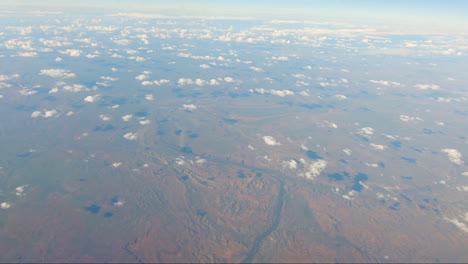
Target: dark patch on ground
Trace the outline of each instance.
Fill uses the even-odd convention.
[[[416,163],[416,159],[404,157],[403,156],[399,158],[401,158],[401,159],[406,161],[410,163],[414,163],[412,164]]]
[[[148,112],[144,111],[137,111],[139,112],[135,112],[134,115],[138,117],[146,117],[148,116]]]
[[[406,200],[410,202],[413,200],[411,199],[407,196],[404,194],[400,193],[400,196],[404,198]]]
[[[391,146],[395,148],[401,148],[402,143],[399,141],[393,141],[389,143],[390,145]]]
[[[191,148],[191,147],[186,146],[184,147],[183,147],[179,150],[182,152],[186,154],[193,154],[193,152]]]
[[[197,209],[197,215],[201,217],[205,216],[207,213],[206,211],[199,209]]]
[[[90,206],[85,208],[85,210],[93,214],[96,214],[100,212],[101,207],[97,205],[94,204]]]
[[[408,180],[412,180],[414,178],[410,176],[401,176],[402,179]]]
[[[358,173],[354,178],[353,180],[353,184],[351,188],[351,189],[355,191],[360,192],[362,191],[364,187],[360,182],[364,182],[368,180],[368,178],[367,174],[362,173]]]
[[[331,174],[328,174],[328,178],[333,181],[343,181],[345,179],[345,175],[340,173],[335,173]]]
[[[16,155],[17,157],[24,158],[30,157],[32,154],[32,152],[24,152],[26,153],[21,153]]]
[[[322,108],[322,105],[318,104],[303,104],[299,105],[299,106],[312,110],[320,108]]]
[[[322,159],[322,157],[320,156],[315,152],[311,150],[308,150],[306,153],[309,158],[313,160],[318,159]]]
[[[110,131],[114,131],[117,129],[112,125],[109,124],[105,125],[97,125],[94,130],[95,131],[100,131],[105,132]]]
[[[223,122],[224,121],[229,124],[233,125],[237,123],[239,121],[236,119],[223,118]]]
[[[388,207],[390,209],[395,211],[399,209],[400,205],[400,203],[399,202],[395,202],[394,204]]]
[[[430,129],[424,128],[423,131],[424,134],[429,135],[440,134],[440,133],[439,131],[435,131]]]
[[[183,131],[179,129],[179,130],[174,131],[174,134],[177,135],[181,135],[181,134]]]
[[[106,218],[109,218],[113,216],[113,213],[111,212],[107,212],[102,215]]]
[[[243,171],[241,170],[240,169],[237,173],[237,176],[240,178],[247,178],[247,177]]]

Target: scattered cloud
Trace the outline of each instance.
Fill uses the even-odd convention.
[[[270,136],[263,136],[262,139],[264,140],[265,144],[272,146],[277,146],[281,145],[281,143],[277,141],[276,140],[274,137]]]
[[[126,133],[123,137],[129,140],[136,140],[137,138],[137,134],[135,133],[128,132],[130,133]]]
[[[386,146],[372,143],[370,143],[370,146],[377,150],[385,150],[387,147]]]
[[[129,114],[127,115],[122,116],[122,120],[126,122],[127,122],[134,116]]]
[[[70,72],[69,70],[61,69],[42,69],[44,70],[40,70],[40,75],[44,75],[56,78],[71,78],[76,76],[75,74]]]
[[[68,49],[64,50],[58,51],[62,54],[68,55],[72,57],[79,57],[82,53],[82,51],[81,50],[73,49]]]
[[[122,164],[122,162],[116,162],[111,165],[115,168],[116,168],[121,166]]]
[[[88,96],[84,98],[84,101],[87,102],[91,103],[96,101],[96,100],[100,95],[98,94],[93,96]]]
[[[370,127],[365,127],[361,128],[358,132],[359,134],[366,135],[373,135],[374,133],[374,129]]]
[[[417,84],[413,86],[415,87],[422,90],[439,90],[440,88],[440,86],[439,85],[431,84]]]
[[[378,80],[369,80],[369,82],[376,84],[387,86],[400,86],[401,84],[397,82],[390,81]]]
[[[11,203],[6,202],[2,202],[0,205],[0,208],[3,209],[7,209],[11,208],[12,204],[11,206]]]
[[[183,104],[182,107],[182,109],[192,111],[197,109],[199,107],[193,104]]]
[[[45,110],[41,111],[34,111],[31,115],[31,117],[35,118],[40,117],[48,118],[56,116],[58,112],[55,110]]]
[[[450,161],[455,164],[459,165],[463,165],[462,156],[462,155],[458,150],[454,149],[442,149],[441,151],[447,154]]]
[[[296,169],[297,167],[297,162],[294,160],[291,160],[287,161],[283,161],[283,167],[291,169]]]

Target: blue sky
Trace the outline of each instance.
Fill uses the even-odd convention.
[[[298,19],[325,20],[345,22],[352,22],[375,23],[418,26],[431,28],[440,27],[462,31],[468,29],[468,1],[460,0],[338,0],[290,0],[286,1],[268,0],[197,0],[163,0],[81,0],[77,1],[63,0],[7,0],[3,3],[9,3],[15,6],[19,4],[28,5],[35,5],[41,7],[73,6],[78,5],[82,6],[118,8],[129,11],[146,10],[155,10],[163,8],[186,15],[219,15],[250,16],[285,19],[297,18]]]

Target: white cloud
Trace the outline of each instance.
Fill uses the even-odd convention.
[[[21,196],[24,195],[25,188],[29,186],[27,185],[23,185],[19,186],[15,189],[16,193],[17,196]]]
[[[76,76],[75,74],[70,72],[69,70],[59,69],[42,69],[44,70],[40,70],[40,75],[44,75],[56,78],[71,78]]]
[[[374,129],[370,127],[365,127],[361,128],[358,132],[360,134],[369,135],[373,135],[374,133]]]
[[[51,89],[50,89],[48,93],[52,94],[50,93],[56,93],[60,90],[56,87],[55,87]]]
[[[211,68],[209,65],[205,64],[201,64],[200,67],[201,68],[206,69]]]
[[[281,143],[277,141],[276,140],[274,137],[270,136],[263,136],[262,139],[264,140],[265,144],[272,146],[276,146],[281,145]]]
[[[333,96],[340,100],[344,100],[349,99],[344,95],[337,95]]]
[[[123,137],[129,140],[136,140],[137,138],[137,134],[135,133],[128,132],[130,133],[126,133]]]
[[[86,90],[87,88],[86,86],[79,84],[74,84],[72,85],[67,85],[63,87],[63,89],[70,92],[75,92],[73,93],[79,92],[83,90]]]
[[[73,57],[77,57],[81,55],[82,51],[81,50],[73,49],[68,49],[64,50],[58,51],[62,54],[68,55]]]
[[[352,152],[349,148],[345,148],[344,150],[343,148],[343,152],[349,156],[353,153]]]
[[[463,171],[462,176],[468,177],[468,171],[464,172]]]
[[[37,55],[37,53],[35,52],[18,52],[17,55],[23,57],[36,57]]]
[[[34,111],[31,115],[31,117],[35,118],[40,117],[49,118],[54,116],[57,115],[57,111],[55,110],[44,110],[42,111]]]
[[[258,67],[250,67],[251,70],[258,72],[262,72],[264,70]]]
[[[413,117],[406,115],[400,115],[400,120],[404,122],[410,122],[425,121],[419,117]]]
[[[127,115],[122,116],[122,120],[126,122],[127,122],[134,116],[129,114]]]
[[[294,95],[294,92],[290,90],[277,90],[271,89],[269,92],[274,95],[278,96],[283,97],[287,95]]]
[[[462,155],[458,150],[454,149],[442,149],[441,151],[447,154],[449,158],[450,161],[455,164],[459,165],[463,165],[462,156]]]
[[[3,202],[0,204],[0,208],[3,209],[7,209],[11,208],[11,204],[7,202]]]
[[[387,147],[386,146],[372,143],[370,143],[370,146],[377,150],[385,150]]]
[[[415,87],[422,90],[439,90],[440,88],[440,86],[439,85],[431,84],[417,84],[413,86]]]
[[[104,80],[113,81],[119,80],[117,79],[119,78],[108,77],[110,76],[101,76],[100,78]]]
[[[104,121],[109,121],[111,118],[105,115],[101,115],[103,114],[99,115],[100,119]]]
[[[468,226],[464,223],[455,218],[453,219],[447,218],[449,217],[444,217],[445,220],[453,224],[459,228],[461,230],[468,233]]]
[[[397,82],[388,81],[380,80],[370,80],[369,82],[376,84],[378,84],[386,86],[400,86],[401,84]]]
[[[121,166],[122,164],[122,162],[116,162],[111,165],[115,168],[116,168]]]
[[[188,78],[181,78],[178,80],[178,84],[181,85],[189,85],[194,84],[194,81],[192,79]]]
[[[228,83],[231,83],[235,81],[234,78],[230,77],[224,77],[224,79],[223,80]]]
[[[303,159],[301,159],[301,162],[303,162],[305,167],[305,171],[298,175],[307,179],[311,179],[310,180],[314,179],[320,175],[322,171],[326,168],[327,165],[327,161],[321,159],[314,161],[312,163],[308,164],[307,165]]]
[[[60,62],[64,60],[60,57],[59,57],[55,58],[56,63],[57,62]]]
[[[138,122],[142,125],[147,125],[151,123],[151,121],[149,120],[143,120]]]
[[[135,79],[138,80],[142,81],[147,79],[149,77],[146,75],[143,74],[136,76]]]
[[[192,111],[197,109],[198,107],[198,106],[191,104],[183,104],[182,108],[185,110],[187,110]]]
[[[151,94],[146,94],[145,97],[146,100],[150,100],[150,101],[154,100],[154,96]]]
[[[288,161],[283,161],[283,167],[285,167],[291,169],[296,169],[297,167],[297,162],[294,160],[290,160]]]
[[[273,60],[286,61],[288,60],[288,57],[282,56],[277,57],[273,56],[272,58]]]
[[[98,93],[97,95],[91,96],[87,96],[84,100],[85,102],[89,102],[90,103],[95,102],[95,100],[100,96]]]

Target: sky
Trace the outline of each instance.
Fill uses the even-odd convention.
[[[5,0],[3,5],[9,5],[13,8],[20,6],[34,6],[38,8],[59,8],[77,6],[99,8],[103,7],[128,11],[165,12],[187,15],[246,16],[264,18],[295,19],[321,20],[333,22],[345,22],[376,23],[432,29],[436,28],[452,32],[468,31],[468,1],[458,0],[393,0],[389,1],[377,0],[293,0],[286,1],[268,0],[238,0],[234,1],[218,0],[174,0],[170,1],[154,0],[102,0],[98,1],[90,0],[71,1],[67,0]]]

